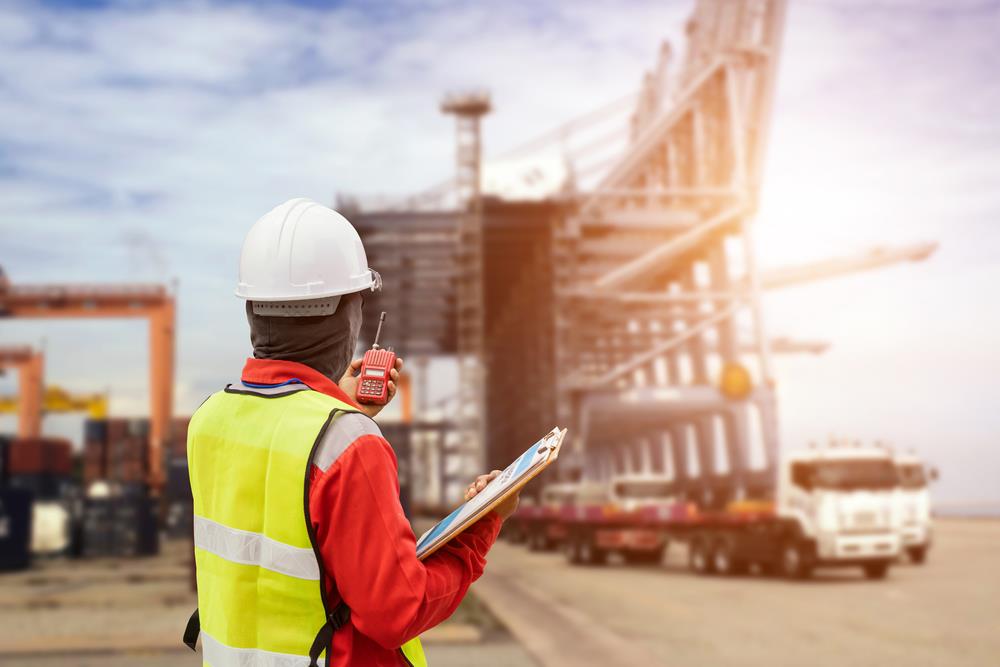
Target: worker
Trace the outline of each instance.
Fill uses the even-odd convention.
[[[190,419],[188,457],[194,508],[194,536],[199,608],[190,618],[184,640],[193,650],[200,632],[204,662],[215,667],[250,664],[260,667],[318,665],[324,652],[327,666],[426,665],[418,635],[449,617],[481,573],[503,520],[514,511],[518,498],[512,497],[424,561],[416,559],[415,537],[400,505],[396,456],[373,419],[383,406],[355,403],[361,359],[352,360],[360,330],[365,296],[382,288],[380,276],[368,267],[362,240],[348,220],[333,210],[306,199],[293,199],[273,209],[254,224],[243,243],[236,294],[244,300],[253,350],[240,379],[208,398]],[[499,471],[478,477],[466,491],[466,500],[481,490]],[[403,360],[398,360],[387,389],[392,399]]]

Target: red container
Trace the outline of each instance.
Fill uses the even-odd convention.
[[[119,440],[128,436],[129,426],[129,420],[121,418],[109,418],[107,421],[107,426],[106,430],[108,442],[113,442]]]
[[[9,450],[9,474],[27,474],[50,473],[61,475],[69,475],[72,471],[72,447],[70,442],[64,439],[44,438],[17,439],[11,442]]]
[[[178,417],[173,420],[169,450],[171,458],[178,457],[185,457],[187,449],[187,434],[190,417]]]

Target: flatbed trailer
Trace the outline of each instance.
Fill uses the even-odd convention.
[[[860,567],[869,579],[883,578],[898,552],[898,538],[891,534],[856,535],[836,557],[825,557],[795,519],[777,515],[771,502],[745,502],[722,511],[700,511],[692,502],[641,508],[627,512],[608,507],[584,506],[564,509],[559,519],[567,526],[567,558],[571,563],[600,565],[606,562],[608,554],[619,551],[628,563],[660,563],[669,543],[688,543],[688,568],[700,575],[740,575],[755,569],[764,574],[779,573],[790,578],[807,578],[816,567]]]
[[[515,544],[526,544],[533,551],[547,551],[555,549],[562,545],[566,537],[566,528],[558,519],[560,508],[532,505],[521,507],[504,523],[503,532],[504,537]]]
[[[568,560],[575,564],[604,564],[609,553],[620,553],[626,562],[634,564],[655,564],[661,562],[668,545],[668,533],[662,528],[660,516],[667,507],[645,507],[630,509],[619,508],[613,504],[565,506],[555,520],[562,525],[565,536],[565,550]]]

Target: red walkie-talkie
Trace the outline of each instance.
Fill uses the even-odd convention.
[[[388,383],[390,379],[390,373],[395,366],[396,360],[396,354],[390,349],[380,349],[378,343],[379,337],[386,314],[383,310],[380,316],[379,322],[372,348],[365,353],[360,371],[358,387],[356,397],[359,403],[385,405],[388,400]]]

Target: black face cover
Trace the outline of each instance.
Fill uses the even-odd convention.
[[[253,314],[251,301],[245,303],[254,357],[260,359],[272,359],[292,361],[307,365],[333,380],[338,381],[350,364],[356,347],[362,320],[362,308],[363,298],[359,292],[342,296],[334,314],[325,316],[301,317],[280,317]]]

